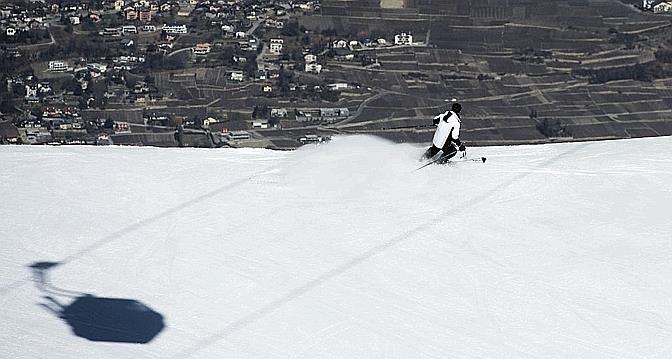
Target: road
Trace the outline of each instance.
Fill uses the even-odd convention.
[[[170,57],[182,52],[189,51],[191,51],[191,47],[185,47],[187,48],[183,48],[173,51],[166,56],[169,57]]]

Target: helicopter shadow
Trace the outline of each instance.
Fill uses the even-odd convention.
[[[141,302],[132,299],[101,297],[85,293],[72,291],[56,287],[51,284],[48,277],[48,271],[61,264],[57,262],[37,262],[30,265],[36,285],[44,295],[45,302],[38,304],[67,323],[76,336],[92,341],[101,342],[131,343],[146,344],[153,340],[165,327],[164,316]],[[71,298],[69,304],[64,303]]]

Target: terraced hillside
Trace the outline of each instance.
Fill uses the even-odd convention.
[[[360,50],[369,57],[376,58],[381,66],[365,68],[353,63],[333,62],[329,64],[330,76],[338,80],[355,81],[379,90],[376,97],[359,108],[359,117],[336,126],[343,131],[375,133],[402,141],[426,141],[432,130],[412,128],[427,124],[429,116],[446,109],[445,99],[456,98],[465,105],[465,126],[474,141],[482,143],[512,143],[546,141],[550,138],[579,139],[640,137],[672,134],[672,70],[663,55],[672,45],[672,17],[644,13],[630,5],[614,0],[533,1],[523,0],[455,1],[407,0],[402,8],[389,9],[380,7],[377,1],[348,1],[328,0],[323,2],[322,14],[304,19],[305,26],[317,30],[331,28],[340,34],[381,33],[412,32],[418,41],[427,41],[427,46]]]

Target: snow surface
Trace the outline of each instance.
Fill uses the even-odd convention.
[[[595,358],[671,358],[672,349],[672,137],[601,142],[469,149],[470,156],[488,156],[488,163],[463,163],[414,171],[424,147],[395,144],[367,136],[337,137],[331,144],[305,147],[297,151],[172,149],[113,147],[0,147],[0,358]],[[69,324],[47,308],[49,295],[65,305],[84,293],[99,297],[135,300],[164,316],[165,327],[148,345],[93,341],[75,335]],[[40,287],[28,266],[38,262],[59,262],[47,272],[52,292]]]

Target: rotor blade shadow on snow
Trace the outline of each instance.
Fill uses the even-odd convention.
[[[217,332],[176,353],[170,358],[182,358],[191,357],[206,347],[215,343],[259,320],[295,299],[306,294],[330,280],[348,271],[356,266],[415,235],[419,234],[440,222],[439,220],[455,213],[452,208],[419,225],[352,258],[346,262],[331,270],[322,274],[300,286],[295,288],[279,298],[229,324]],[[534,173],[534,171],[530,171],[518,175],[499,185],[479,196],[457,205],[457,208],[464,210],[475,206],[505,188]],[[572,153],[584,148],[587,144],[572,147],[572,148],[539,164],[536,168],[543,168]]]
[[[115,241],[128,234],[138,230],[159,220],[166,216],[174,214],[210,198],[211,197],[220,193],[237,187],[248,182],[251,179],[263,173],[258,173],[226,185],[217,188],[190,200],[168,209],[151,217],[145,219],[112,233],[107,235],[91,244],[68,256],[59,262],[41,262],[44,263],[56,263],[59,265],[64,265],[103,246]],[[27,278],[19,279],[8,285],[0,288],[0,294],[4,295],[12,291],[21,287],[27,283]],[[30,267],[35,266],[33,263]]]
[[[210,198],[215,195],[242,185],[246,183],[257,175],[256,174],[215,189],[190,200],[168,209],[151,217],[147,218],[120,230],[110,234],[102,238],[71,255],[62,260],[61,263],[65,264],[95,250],[120,238],[127,234],[151,224],[165,217],[176,213]]]

